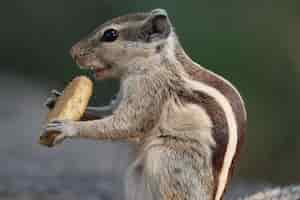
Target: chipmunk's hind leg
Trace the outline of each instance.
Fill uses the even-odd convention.
[[[149,189],[146,184],[144,173],[143,168],[144,170],[144,163],[140,160],[136,160],[129,168],[126,175],[125,180],[125,194],[126,200],[157,200],[153,198],[151,193]]]
[[[212,196],[211,191],[213,191],[212,184],[213,186],[213,180],[212,173],[210,169],[210,164],[200,155],[191,148],[184,145],[173,145],[170,147],[156,146],[149,149],[146,156],[144,172],[146,184],[151,192],[154,199],[157,200],[211,200]]]

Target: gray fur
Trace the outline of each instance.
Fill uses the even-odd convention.
[[[102,119],[76,122],[57,122],[49,123],[45,130],[60,131],[60,139],[77,137],[100,140],[136,140],[138,148],[135,154],[135,159],[129,169],[125,180],[127,200],[214,200],[218,183],[218,175],[221,169],[227,146],[227,138],[229,131],[224,114],[226,110],[223,102],[234,110],[229,114],[239,117],[233,123],[237,123],[239,134],[237,144],[240,145],[246,119],[243,103],[238,93],[228,82],[216,75],[196,66],[188,57],[181,48],[165,11],[161,9],[156,9],[150,12],[128,15],[116,18],[102,25],[93,33],[75,45],[71,52],[76,62],[86,68],[93,68],[108,69],[107,73],[100,78],[120,78],[122,92],[117,101],[111,113]],[[120,28],[120,37],[113,42],[108,43],[100,42],[99,38],[105,29],[112,27]],[[206,91],[222,97],[219,102],[215,99],[198,93]],[[199,83],[211,89],[200,88]],[[236,156],[238,149],[233,149]],[[192,73],[197,71],[196,76]],[[223,150],[218,153],[219,149]]]
[[[157,9],[156,11],[152,12],[152,15],[151,15],[139,23],[136,23],[134,20],[130,22],[128,26],[123,28],[120,30],[120,34],[123,40],[137,42],[137,41],[142,42],[150,42],[154,40],[164,39],[167,38],[170,33],[172,28],[171,24],[167,15],[164,11]]]

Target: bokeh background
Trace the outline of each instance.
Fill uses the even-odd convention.
[[[57,148],[49,149],[38,145],[37,140],[47,111],[42,105],[52,88],[62,89],[70,79],[76,75],[85,73],[77,68],[69,55],[69,50],[72,44],[84,36],[97,26],[110,18],[131,12],[146,11],[160,7],[167,10],[183,45],[190,56],[200,64],[224,76],[237,86],[245,100],[248,113],[249,123],[246,141],[235,177],[234,185],[229,190],[230,194],[250,192],[261,185],[269,184],[280,185],[300,183],[300,135],[299,131],[300,71],[300,0],[253,0],[249,1],[231,0],[224,1],[218,0],[185,1],[163,0],[142,1],[132,0],[90,0],[86,1],[56,0],[47,1],[35,0],[1,0],[0,5],[0,162],[0,199],[122,199],[122,177],[131,158],[132,147],[125,143],[118,143],[87,141],[67,141]],[[111,81],[98,82],[92,103],[100,105],[107,103],[118,88],[118,83]]]

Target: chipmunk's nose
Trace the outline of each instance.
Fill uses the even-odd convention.
[[[82,51],[80,46],[78,43],[73,46],[72,47],[70,50],[70,54],[73,59],[76,60],[79,56],[80,58],[81,52]]]

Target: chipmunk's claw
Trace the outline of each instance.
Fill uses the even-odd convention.
[[[73,137],[77,135],[78,135],[79,131],[78,127],[76,126],[76,122],[67,120],[54,120],[50,122],[49,122],[44,129],[46,134],[52,132],[56,132],[60,133],[55,137],[53,144],[53,145],[61,143],[63,140],[69,137]]]

